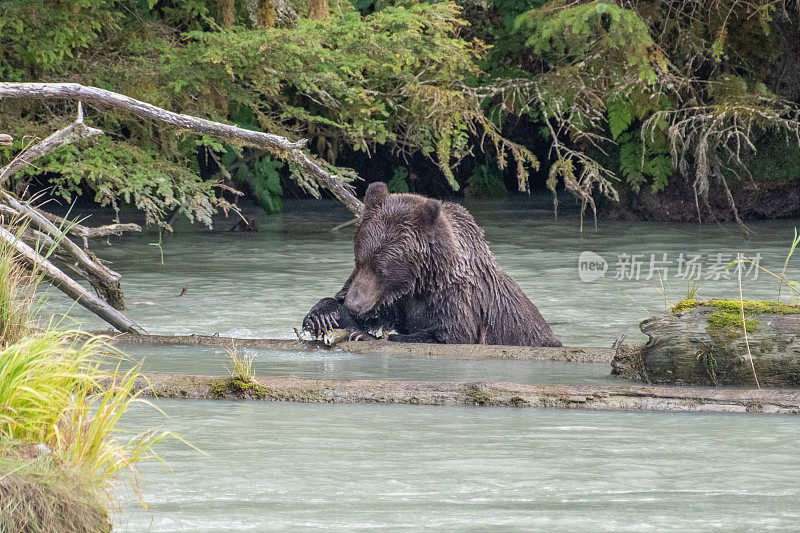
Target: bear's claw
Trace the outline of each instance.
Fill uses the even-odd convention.
[[[360,341],[375,340],[378,338],[371,334],[358,329],[351,329],[348,338],[349,341]]]
[[[339,303],[335,300],[331,298],[325,298],[316,304],[306,316],[303,321],[303,329],[312,333],[315,338],[321,336],[324,332],[334,330],[339,324],[339,316],[338,309]]]

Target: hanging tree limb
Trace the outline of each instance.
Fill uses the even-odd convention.
[[[86,126],[83,120],[83,109],[79,103],[78,111],[78,115],[75,121],[68,126],[54,133],[39,143],[26,150],[21,154],[0,170],[0,186],[15,172],[27,166],[32,162],[50,153],[56,149],[82,139],[88,139],[103,134],[102,130]]]
[[[302,150],[308,141],[304,140],[294,142],[284,137],[272,134],[244,129],[234,126],[187,115],[172,112],[120,94],[94,87],[89,87],[74,83],[30,83],[0,82],[0,98],[65,99],[71,99],[102,106],[124,110],[143,118],[172,125],[182,129],[210,135],[235,143],[246,144],[267,150],[279,157],[293,161],[319,185],[328,190],[350,210],[359,216],[364,206],[353,194],[340,177],[331,173]]]
[[[293,142],[286,138],[271,134],[241,128],[191,116],[172,112],[114,92],[94,87],[89,87],[74,83],[31,83],[1,82],[0,87],[0,98],[63,99],[76,100],[97,105],[125,110],[139,117],[169,124],[179,128],[208,134],[236,142],[243,142],[269,150],[281,150],[286,151],[305,146],[305,141]]]
[[[29,165],[34,161],[76,140],[87,139],[103,134],[101,130],[85,126],[82,106],[79,102],[76,120],[68,126],[58,131],[21,153],[10,163],[0,170],[0,201],[22,218],[27,220],[56,243],[60,255],[68,265],[90,283],[97,293],[116,309],[124,309],[124,295],[120,286],[121,275],[108,268],[63,235],[68,225],[56,226],[41,210],[27,202],[19,200],[9,192],[1,188],[3,181],[19,170]]]

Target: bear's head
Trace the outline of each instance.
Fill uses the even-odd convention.
[[[383,305],[390,305],[403,296],[414,293],[432,261],[432,247],[444,228],[441,213],[442,205],[439,201],[411,194],[389,194],[386,183],[376,182],[368,187],[364,200],[364,211],[357,227],[354,241],[355,271],[343,305],[352,312],[361,315],[377,309]]]

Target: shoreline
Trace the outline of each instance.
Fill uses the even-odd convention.
[[[261,377],[247,383],[232,377],[204,376],[176,374],[146,374],[137,380],[136,388],[144,397],[196,400],[241,400],[279,402],[350,404],[382,403],[387,404],[500,407],[637,411],[724,413],[800,414],[800,390],[776,389],[723,389],[634,385],[528,385],[505,382],[404,381],[315,379],[290,376]]]

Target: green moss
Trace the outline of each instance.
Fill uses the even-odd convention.
[[[695,309],[699,307],[709,307],[720,311],[740,313],[740,307],[743,307],[745,314],[800,314],[800,305],[794,305],[777,302],[745,300],[740,305],[740,300],[736,299],[712,299],[707,301],[703,301],[695,299],[686,299],[677,303],[672,309],[673,314]]]
[[[714,299],[703,301],[689,298],[678,302],[672,309],[672,313],[679,313],[703,307],[714,310],[707,318],[708,325],[706,330],[713,339],[724,342],[729,342],[743,335],[743,325],[741,317],[742,307],[745,315],[780,314],[800,314],[800,306],[776,302],[746,300],[742,302],[736,299]],[[744,329],[750,334],[758,329],[758,320],[745,316]]]
[[[742,330],[742,323],[740,311],[732,312],[720,310],[708,316],[707,320],[708,324],[708,328],[719,330],[730,328],[734,328],[740,331]],[[757,329],[758,323],[757,319],[747,318],[744,320],[745,330],[749,333],[753,332]]]
[[[689,298],[690,299],[685,299],[679,302],[671,309],[672,313],[676,314],[682,312],[694,309],[703,303],[695,299]]]
[[[219,378],[211,381],[210,386],[210,395],[215,398],[223,398],[227,396],[236,396],[242,398],[249,398],[264,399],[268,394],[267,388],[253,381],[244,381],[234,377],[228,378]]]
[[[492,396],[485,392],[479,390],[476,386],[472,386],[466,391],[467,399],[465,403],[476,405],[485,405],[490,404],[492,400]]]
[[[509,401],[510,404],[514,406],[525,406],[529,404],[525,399],[519,396],[512,396]]]

